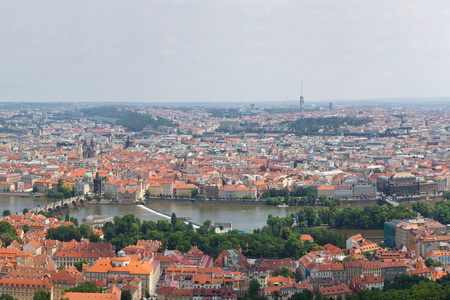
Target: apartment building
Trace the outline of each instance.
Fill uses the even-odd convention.
[[[109,277],[135,277],[142,280],[142,289],[141,294],[144,295],[146,291],[152,295],[155,293],[156,285],[160,275],[160,268],[158,260],[152,262],[146,261],[140,262],[132,259],[126,255],[124,251],[119,251],[118,256],[110,259],[108,258],[101,258],[85,271],[85,276],[87,280],[103,280],[107,281]]]

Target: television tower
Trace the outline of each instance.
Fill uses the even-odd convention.
[[[299,101],[300,103],[300,113],[303,113],[304,111],[304,103],[303,88],[303,80],[302,82],[301,93]]]

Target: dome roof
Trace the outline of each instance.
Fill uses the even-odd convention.
[[[111,172],[110,172],[106,175],[109,177],[111,177],[115,175]]]
[[[93,177],[92,173],[88,172],[86,172],[84,176],[84,178],[92,178]]]

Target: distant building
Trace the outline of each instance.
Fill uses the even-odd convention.
[[[0,175],[0,181],[7,182],[16,182],[21,181],[21,179],[22,175],[19,173],[3,173],[1,174]]]
[[[384,280],[380,275],[382,274],[376,274],[372,275],[364,275],[356,276],[350,279],[350,283],[349,286],[352,291],[357,292],[362,289],[366,289],[370,290],[375,289],[382,290],[384,286]]]
[[[222,129],[231,130],[235,130],[240,128],[240,123],[239,121],[227,120],[225,121],[220,121],[220,128]]]
[[[95,194],[97,194],[101,195],[103,190],[102,182],[102,178],[100,177],[98,172],[97,171],[95,178],[93,180],[93,189]]]
[[[136,189],[119,189],[117,195],[117,199],[119,203],[128,204],[133,204],[139,200],[138,195],[136,191]]]
[[[354,184],[352,187],[352,196],[355,198],[372,198],[376,196],[376,192],[377,190],[375,186],[371,184]]]
[[[328,299],[329,298],[336,299],[339,297],[343,299],[347,295],[352,293],[352,292],[348,286],[344,285],[336,285],[338,286],[324,287],[320,287],[319,290],[319,294],[324,297]]]
[[[432,194],[436,193],[438,189],[438,185],[436,182],[429,180],[428,181],[421,177],[417,177],[412,174],[408,172],[401,172],[393,175],[387,179],[383,176],[379,176],[377,179],[377,183],[378,189],[388,195],[421,195]]]
[[[333,199],[335,196],[335,190],[334,186],[326,185],[322,186],[317,187],[317,195],[319,196],[323,195],[327,197],[327,199]]]
[[[102,227],[108,222],[113,222],[114,220],[114,218],[109,216],[91,215],[88,216],[82,219],[82,224],[85,224],[92,228],[95,228]]]
[[[82,157],[86,159],[92,158],[96,156],[96,153],[94,141],[92,140],[88,143],[85,139],[82,146]]]
[[[36,175],[28,174],[23,176],[22,175],[21,181],[26,185],[34,185],[34,183],[39,179],[43,177]]]
[[[213,225],[215,228],[215,232],[218,233],[226,233],[232,230],[232,224],[230,223],[214,223]]]

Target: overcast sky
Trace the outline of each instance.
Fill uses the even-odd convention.
[[[0,101],[137,101],[154,102],[209,101],[213,102],[234,101],[281,101],[298,99],[303,79],[305,101],[326,101],[336,99],[391,98],[400,97],[450,97],[450,1],[381,0],[367,1],[328,0],[290,1],[238,0],[136,1],[130,0],[116,1],[112,0],[40,1],[5,0],[0,2]]]

